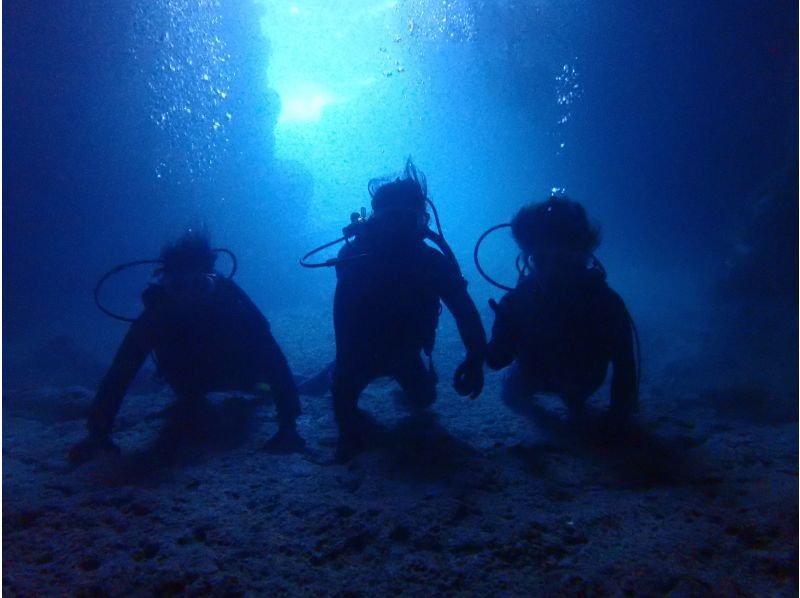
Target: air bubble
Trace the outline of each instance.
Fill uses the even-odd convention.
[[[172,178],[176,184],[187,183],[207,173],[226,151],[222,139],[228,139],[224,129],[232,117],[227,99],[235,74],[221,29],[224,24],[220,14],[220,0],[153,0],[137,8],[132,41],[135,55],[149,59],[138,61],[147,79],[146,85],[150,95],[150,119],[160,132],[158,165],[155,170],[157,178]],[[163,42],[156,45],[153,53],[153,39]],[[175,151],[177,148],[192,148],[191,151]]]

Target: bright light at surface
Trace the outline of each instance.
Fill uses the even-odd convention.
[[[263,24],[271,49],[267,76],[270,87],[277,91],[282,105],[274,135],[276,157],[300,162],[314,178],[315,195],[312,206],[315,220],[337,222],[342,216],[363,204],[366,179],[401,167],[406,154],[417,153],[420,144],[409,141],[413,129],[408,121],[416,116],[420,106],[413,106],[419,84],[419,73],[410,46],[412,42],[404,16],[396,2],[355,0],[271,0]]]
[[[395,4],[386,2],[368,3],[363,0],[339,0],[335,3],[324,0],[307,0],[303,2],[288,2],[284,0],[273,0],[264,23],[272,48],[268,75],[271,87],[276,89],[281,98],[282,108],[278,124],[318,123],[323,117],[324,108],[334,102],[342,104],[358,96],[375,81],[402,71],[400,39],[392,36],[391,31],[401,28]]]
[[[319,121],[322,116],[324,108],[335,101],[333,96],[321,86],[309,83],[287,85],[277,89],[281,99],[282,105],[278,123],[280,125],[288,123],[298,123]]]
[[[300,163],[314,181],[309,220],[328,230],[334,230],[354,211],[368,205],[367,180],[399,171],[410,154],[436,184],[434,194],[444,207],[453,196],[460,204],[481,185],[490,188],[494,182],[484,175],[479,182],[453,173],[474,172],[475,155],[482,161],[493,148],[510,154],[513,143],[499,137],[497,131],[520,131],[520,127],[504,125],[483,89],[474,41],[476,28],[470,2],[461,0],[268,0],[263,27],[271,46],[267,82],[280,96],[281,108],[274,134],[275,157]]]

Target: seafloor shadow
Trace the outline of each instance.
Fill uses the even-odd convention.
[[[470,445],[450,435],[438,422],[435,414],[428,411],[418,411],[410,414],[404,418],[393,428],[384,431],[377,440],[376,448],[386,460],[386,466],[389,473],[400,478],[412,481],[447,481],[480,458],[480,453]]]
[[[692,483],[697,480],[697,464],[686,452],[703,444],[704,439],[681,436],[670,438],[658,436],[644,424],[635,421],[624,424],[615,423],[605,412],[588,409],[578,418],[564,418],[538,405],[532,405],[530,411],[529,418],[551,437],[553,442],[560,445],[582,457],[611,468],[619,486],[644,488]]]
[[[709,391],[703,394],[700,399],[700,403],[708,406],[713,409],[718,417],[759,425],[778,425],[798,421],[798,404],[795,396],[783,396],[758,387],[743,385]]]
[[[547,477],[552,469],[552,456],[564,452],[564,448],[558,446],[553,443],[543,442],[532,444],[526,444],[520,443],[509,447],[508,451],[511,456],[515,458],[523,464],[526,471],[536,477]]]
[[[256,411],[265,404],[261,401],[230,395],[217,402],[197,401],[187,405],[176,402],[163,411],[163,424],[154,440],[142,449],[105,462],[99,470],[94,472],[94,476],[111,485],[144,485],[159,483],[175,468],[200,460],[212,453],[228,451],[244,444],[250,439],[258,424]]]

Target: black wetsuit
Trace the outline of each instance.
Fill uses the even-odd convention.
[[[433,348],[442,299],[454,316],[469,358],[482,364],[486,341],[485,333],[477,310],[466,289],[466,283],[454,262],[420,240],[395,249],[385,248],[379,241],[365,234],[340,250],[339,258],[367,255],[340,262],[336,267],[337,281],[334,303],[334,321],[336,337],[336,356],[332,384],[332,391],[337,422],[344,433],[353,422],[359,395],[370,382],[381,376],[392,376],[398,381],[410,403],[420,407],[430,405],[435,399],[436,376],[432,368],[426,367],[420,352],[430,355]]]
[[[193,314],[181,313],[171,302],[164,288],[157,284],[150,285],[143,294],[144,311],[130,327],[109,370],[101,382],[89,414],[88,427],[91,435],[106,436],[110,434],[114,419],[128,387],[149,353],[154,352],[160,373],[181,401],[202,399],[209,391],[238,390],[252,392],[271,390],[275,400],[281,425],[293,425],[300,410],[297,390],[287,362],[271,333],[268,322],[251,300],[234,282],[222,277],[216,277],[216,282],[208,303]]]
[[[505,295],[496,308],[496,317],[487,351],[487,365],[494,370],[516,363],[504,389],[504,398],[508,404],[528,399],[537,392],[558,394],[570,406],[579,407],[602,384],[606,376],[609,362],[613,364],[611,387],[611,411],[629,415],[637,406],[637,382],[630,317],[623,301],[606,283],[604,273],[598,270],[587,270],[585,274],[565,288],[545,291],[534,276],[523,279],[516,288]]]

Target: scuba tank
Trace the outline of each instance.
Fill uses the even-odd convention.
[[[348,244],[361,234],[368,221],[366,208],[362,207],[359,212],[353,212],[350,216],[350,223],[342,229],[343,236],[339,238],[319,246],[306,253],[300,260],[300,265],[306,268],[317,268],[332,267],[342,263],[359,259],[371,254],[365,253],[343,258],[336,257],[320,262],[309,262],[308,258],[324,250],[343,242]],[[461,270],[454,253],[445,239],[436,207],[430,199],[426,198],[425,200],[432,210],[436,224],[436,232],[426,227],[423,238],[431,241],[451,262],[461,275]]]

